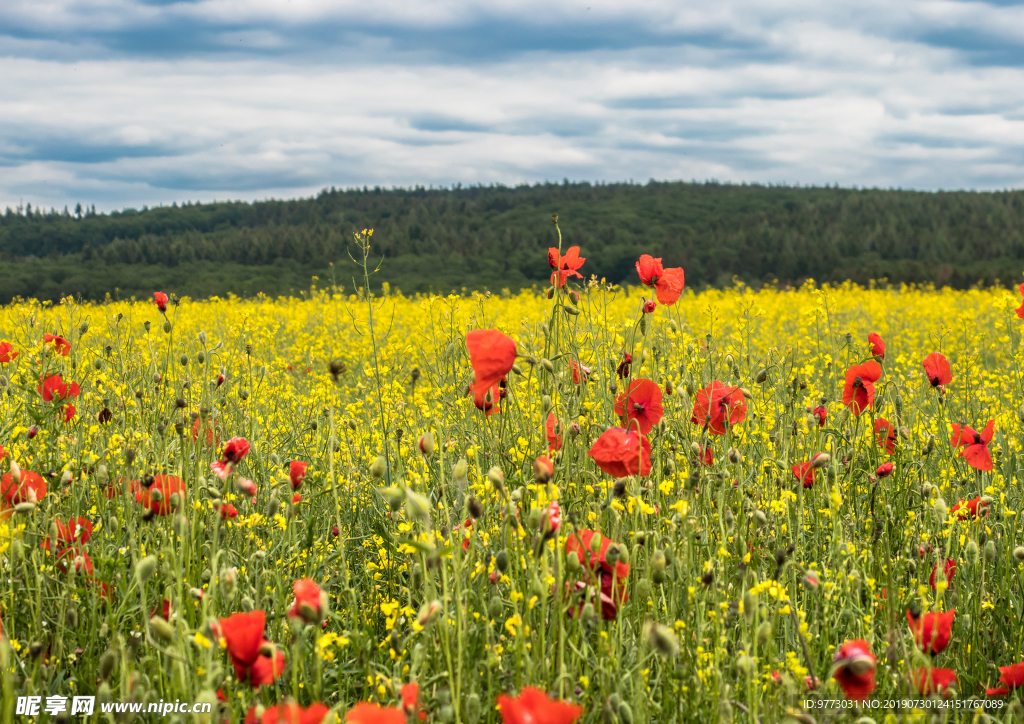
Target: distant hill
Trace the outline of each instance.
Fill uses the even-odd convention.
[[[580,245],[587,262],[581,271],[614,281],[636,281],[633,263],[641,252],[663,257],[666,265],[685,267],[687,286],[726,285],[736,276],[749,283],[853,280],[862,284],[874,279],[967,287],[980,283],[1018,283],[1024,270],[1024,192],[919,192],[652,181],[645,185],[575,183],[433,189],[329,189],[311,199],[180,205],[109,213],[9,209],[0,219],[0,302],[19,296],[54,300],[69,294],[100,300],[107,294],[146,296],[156,289],[197,297],[227,294],[285,294],[309,288],[312,275],[329,284],[331,261],[336,281],[350,290],[355,272],[346,252],[355,230],[373,227],[375,252],[386,257],[376,282],[386,281],[407,293],[467,288],[516,289],[547,280],[546,248],[557,242],[550,214],[558,212],[566,245]]]

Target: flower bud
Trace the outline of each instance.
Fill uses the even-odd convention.
[[[757,598],[749,589],[743,593],[743,615],[748,624],[752,622],[757,611]]]
[[[1014,548],[1012,553],[1013,557],[1019,562],[1024,561],[1024,546],[1018,546]]]
[[[666,658],[672,658],[678,655],[679,651],[679,643],[676,634],[668,627],[660,623],[652,621],[647,621],[644,626],[644,636],[647,641],[649,646],[655,650],[658,654]]]
[[[659,549],[660,550],[656,550],[651,560],[652,566],[652,570],[656,573],[660,573],[665,570],[667,563],[667,559],[664,551]]]
[[[546,371],[550,373],[554,373],[554,365],[550,360],[546,358],[542,358],[540,361],[541,365]]]
[[[387,471],[387,459],[382,455],[378,455],[371,465],[370,470],[371,476],[376,479],[379,479],[383,477]]]
[[[504,573],[508,570],[509,558],[507,551],[503,549],[498,551],[495,557],[495,568],[502,573]]]
[[[578,553],[575,551],[570,551],[566,556],[566,567],[569,572],[576,573],[581,569],[581,565]]]
[[[739,451],[735,448],[731,448],[728,452],[728,459],[731,464],[737,464],[742,461],[742,456]]]
[[[985,543],[984,553],[985,561],[991,563],[996,559],[996,546],[994,540],[990,540]]]
[[[231,597],[234,593],[237,581],[237,569],[233,568],[228,568],[220,572],[220,583],[222,591],[226,597]]]
[[[763,621],[758,627],[756,631],[756,641],[759,648],[766,646],[772,638],[773,634],[771,624],[767,621]]]
[[[443,606],[438,599],[428,603],[424,603],[419,612],[417,617],[418,625],[425,626],[437,619],[442,614]]]
[[[978,563],[980,553],[978,545],[973,539],[967,543],[964,552],[964,556],[967,563],[972,566]]]
[[[158,565],[158,561],[155,556],[149,555],[140,560],[136,566],[135,572],[138,579],[142,584],[148,581],[156,572]]]
[[[766,369],[762,368],[758,372],[755,378],[755,382],[758,384],[764,383],[767,379],[768,373]]]
[[[117,665],[119,658],[119,654],[118,650],[109,647],[100,657],[98,672],[101,678],[105,680],[109,678]]]
[[[645,602],[650,598],[652,585],[650,580],[646,578],[642,578],[637,582],[636,593],[637,596],[640,601]]]
[[[430,510],[430,504],[428,499],[424,496],[409,490],[406,496],[406,512],[409,517],[424,520],[428,517]]]
[[[422,454],[429,457],[435,452],[435,440],[433,434],[428,431],[421,436],[418,442],[419,448]]]
[[[936,518],[940,523],[945,523],[948,514],[948,511],[945,500],[940,496],[938,496],[933,504],[933,511]]]
[[[758,525],[763,527],[763,526],[767,525],[768,520],[766,514],[762,510],[758,509],[755,513],[754,517]]]
[[[464,717],[467,724],[477,724],[480,719],[482,709],[479,694],[473,691],[466,699],[463,709]]]
[[[153,616],[150,620],[150,629],[157,638],[165,642],[169,642],[173,640],[174,636],[174,627],[167,621],[159,616]]]
[[[812,469],[820,469],[828,466],[830,462],[830,455],[827,453],[818,453],[813,459],[811,465]]]
[[[737,667],[744,675],[749,676],[756,672],[756,663],[753,658],[744,653],[737,658]]]
[[[501,468],[497,466],[492,466],[487,474],[487,478],[496,489],[500,491],[504,491],[504,476]]]
[[[171,324],[169,320],[165,320],[163,324],[163,331],[166,333],[170,333],[171,329]]]
[[[468,481],[468,463],[465,458],[460,458],[454,467],[452,472],[453,480],[456,484],[465,485]]]

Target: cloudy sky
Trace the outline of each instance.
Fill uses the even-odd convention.
[[[326,186],[477,184],[575,180],[717,179],[721,181],[939,189],[1024,187],[1024,4],[1003,2],[839,0],[674,0],[370,0],[1,0],[0,5],[0,208],[23,201],[50,206],[94,204],[101,210],[191,200],[280,198],[310,195]]]

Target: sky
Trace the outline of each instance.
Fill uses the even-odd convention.
[[[478,0],[3,0],[0,4],[0,207],[94,205],[100,211],[186,201],[307,197],[326,187],[503,184],[569,180],[606,181],[682,180],[921,189],[999,189],[1024,187],[1024,3],[872,0],[717,0],[713,2],[646,0]]]

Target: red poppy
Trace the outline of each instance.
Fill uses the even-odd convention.
[[[579,363],[574,359],[570,359],[570,365],[572,376],[572,380],[574,384],[578,385],[582,382],[586,382],[591,371],[589,368]]]
[[[580,246],[574,246],[569,248],[566,255],[560,256],[557,248],[549,248],[548,255],[549,266],[554,270],[551,275],[551,284],[560,287],[564,286],[569,277],[584,278],[577,270],[582,266],[586,259],[579,256]]]
[[[226,646],[238,679],[243,682],[248,681],[254,688],[261,685],[273,683],[283,672],[285,661],[284,653],[275,646],[273,659],[261,653],[261,649],[269,642],[262,637],[265,624],[265,611],[257,610],[247,613],[236,613],[225,619],[220,619],[220,631],[226,642]]]
[[[895,466],[893,462],[887,462],[882,464],[877,468],[874,475],[880,478],[886,477],[892,473]]]
[[[153,292],[154,303],[158,308],[161,313],[166,313],[167,306],[169,299],[165,293],[159,292]]]
[[[212,463],[209,467],[222,479],[226,479],[231,473],[235,465],[247,456],[252,446],[245,437],[232,437],[225,445],[221,455],[221,459]]]
[[[514,698],[503,694],[497,696],[497,703],[504,724],[572,724],[583,714],[583,707],[566,702],[550,699],[545,692],[533,687],[525,687],[519,697]]]
[[[650,314],[654,312],[657,308],[657,304],[654,300],[650,300],[644,299],[642,310],[644,314]]]
[[[533,465],[535,477],[538,482],[546,482],[550,480],[554,473],[554,465],[548,456],[540,456],[535,460]]]
[[[871,360],[866,363],[850,367],[846,372],[843,396],[843,403],[857,415],[872,407],[875,395],[874,383],[878,382],[881,377],[881,367],[876,361]]]
[[[885,355],[885,343],[881,337],[876,333],[870,333],[868,336],[868,341],[870,345],[872,356],[884,359]]]
[[[948,696],[948,689],[956,684],[957,675],[952,669],[944,668],[933,668],[921,667],[916,670],[913,677],[915,688],[925,697],[938,693],[944,697]]]
[[[874,421],[874,429],[877,437],[878,443],[890,455],[895,452],[895,446],[898,440],[895,430],[894,425],[885,418],[877,417]]]
[[[294,601],[288,612],[289,618],[300,618],[311,624],[319,623],[324,617],[328,604],[328,598],[326,592],[322,591],[317,583],[311,579],[305,578],[293,582]]]
[[[837,651],[834,658],[835,671],[833,676],[842,689],[846,698],[850,700],[861,701],[865,700],[875,688],[875,676],[876,658],[871,652],[868,643],[861,639],[845,642]]]
[[[1024,319],[1024,303],[1022,303],[1021,307],[1017,308],[1016,311],[1018,317]],[[1022,283],[1019,289],[1021,294],[1024,295],[1024,283]]]
[[[219,508],[220,515],[224,520],[236,518],[239,514],[237,509],[232,504],[222,504]]]
[[[153,480],[153,484],[147,488],[141,485],[139,481],[133,481],[131,485],[136,502],[148,509],[157,515],[164,516],[173,512],[170,501],[171,495],[178,494],[180,500],[183,504],[186,493],[184,482],[176,476],[166,475],[156,475]],[[155,501],[151,498],[154,490],[160,491],[159,500]]]
[[[68,572],[68,567],[67,562],[69,559],[74,567],[76,573],[83,573],[91,578],[94,572],[93,564],[85,550],[81,545],[74,545],[76,546],[66,547],[58,554],[57,566],[60,571],[64,573]]]
[[[631,430],[634,419],[642,435],[648,434],[663,417],[664,411],[662,404],[662,390],[657,384],[650,380],[644,379],[631,380],[627,389],[616,398],[615,411],[626,428]]]
[[[617,561],[613,564],[607,561],[607,553],[612,544],[612,540],[590,530],[579,530],[567,539],[565,549],[566,555],[574,551],[583,565],[591,569],[599,579],[601,592],[602,616],[603,620],[612,620],[616,618],[618,605],[628,600],[628,593],[626,587],[630,566]],[[599,536],[600,544],[596,553],[591,546],[594,536]]]
[[[427,717],[427,713],[421,710],[418,703],[419,687],[416,682],[410,682],[403,686],[400,693],[402,704],[402,710],[407,714],[416,714],[419,721],[424,721]]]
[[[725,435],[727,425],[734,425],[742,421],[745,417],[747,407],[745,398],[740,388],[735,386],[730,386],[716,380],[707,387],[701,390],[697,394],[691,419],[694,424],[707,425],[712,433],[716,435]]]
[[[307,469],[309,464],[298,460],[292,460],[289,465],[289,479],[294,490],[298,490],[301,486],[305,478]]]
[[[10,343],[5,341],[0,343],[0,363],[6,364],[13,361],[21,352],[13,351],[13,345]]]
[[[945,612],[931,612],[915,617],[911,611],[907,611],[907,620],[919,648],[926,653],[933,654],[941,653],[950,644],[952,627],[955,615],[955,609]]]
[[[93,531],[93,525],[91,521],[83,516],[69,519],[66,524],[58,518],[53,519],[57,532],[57,539],[54,546],[59,550],[64,547],[75,543],[84,544],[89,540]],[[42,543],[43,549],[50,550],[51,544],[49,535]]]
[[[47,485],[45,481],[39,474],[28,471],[20,471],[20,480],[15,484],[12,473],[5,474],[0,480],[0,493],[5,507],[12,507],[20,503],[29,502],[37,503],[47,495]]]
[[[512,339],[496,329],[470,331],[466,336],[466,343],[475,377],[473,386],[474,402],[477,408],[486,411],[485,403],[489,406],[495,406],[500,396],[499,384],[511,370],[516,358],[516,344]],[[491,401],[487,404],[486,397],[491,392]]]
[[[989,505],[986,501],[982,500],[980,496],[976,496],[975,498],[967,501],[961,499],[949,509],[950,514],[960,519],[972,518],[976,518],[987,511]]]
[[[698,445],[699,449],[698,451],[694,456],[694,464],[702,464],[706,466],[712,465],[714,461],[713,449],[711,445]]]
[[[559,434],[560,430],[560,424],[553,412],[550,412],[546,422],[546,435],[548,443],[549,452],[553,452],[562,448],[562,436]]]
[[[53,343],[55,350],[62,356],[66,356],[70,353],[71,347],[70,343],[65,339],[59,336],[50,334],[44,334],[43,340],[44,344]]]
[[[199,442],[201,430],[205,432],[205,444],[210,447],[216,447],[220,445],[219,436],[215,434],[218,423],[216,419],[208,419],[204,420],[197,417],[193,423],[192,434],[192,442]]]
[[[315,703],[304,709],[296,703],[292,702],[266,708],[259,720],[260,724],[321,724],[329,711],[328,707],[321,703]]]
[[[952,380],[951,369],[948,361],[941,353],[931,353],[921,362],[932,387],[950,384]]]
[[[968,463],[972,467],[981,471],[991,471],[994,467],[988,446],[994,435],[994,420],[989,420],[983,431],[979,433],[969,427],[956,424],[951,425],[952,433],[950,444],[955,448],[964,447],[960,454]]]
[[[77,410],[74,405],[70,404],[66,404],[61,408],[62,412],[63,421],[67,423],[74,419],[77,414]]]
[[[172,610],[171,601],[166,598],[162,599],[162,604],[159,611],[155,609],[150,609],[150,617],[157,616],[162,617],[165,621],[170,621]]]
[[[540,523],[542,533],[546,535],[554,534],[560,527],[562,520],[562,515],[560,505],[556,499],[548,505],[542,515]]]
[[[957,569],[957,565],[955,559],[946,559],[943,568],[945,579],[947,583],[951,583],[955,575]],[[934,566],[929,578],[929,583],[932,589],[937,591],[936,584],[938,569],[938,562]]]
[[[37,386],[37,390],[42,396],[44,401],[49,402],[55,400],[61,401],[70,398],[77,397],[80,393],[79,385],[75,382],[65,383],[60,374],[55,374],[46,378]]]
[[[657,298],[660,303],[667,305],[673,305],[678,299],[684,288],[684,270],[680,268],[663,268],[661,258],[655,258],[644,253],[635,264],[642,284],[655,288]]]
[[[816,469],[813,463],[825,453],[817,453],[808,461],[793,465],[791,469],[793,474],[803,485],[805,489],[812,489],[815,481]]]
[[[344,720],[349,724],[406,724],[407,720],[406,714],[403,710],[393,707],[383,707],[376,704],[365,702],[360,702],[347,712]]]
[[[1020,662],[1009,666],[999,668],[1001,676],[999,680],[1004,686],[993,689],[987,689],[985,693],[989,696],[1000,696],[1008,694],[1011,689],[1016,689],[1024,685],[1024,662]]]
[[[629,431],[616,427],[607,430],[596,440],[588,453],[600,469],[612,476],[618,478],[635,475],[647,476],[651,470],[650,454],[651,450],[650,442],[635,431]]]
[[[823,405],[820,405],[813,409],[811,413],[817,419],[819,427],[823,427],[826,423],[828,412],[827,408]]]

